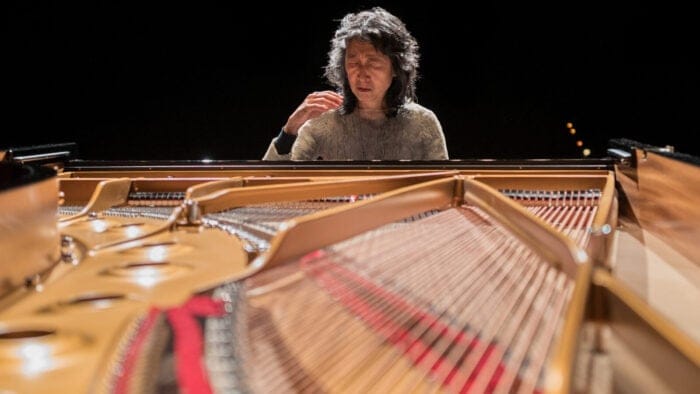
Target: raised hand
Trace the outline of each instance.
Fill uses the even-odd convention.
[[[338,108],[343,103],[343,96],[333,91],[328,90],[324,91],[310,93],[289,117],[287,122],[283,128],[284,132],[291,135],[297,135],[299,129],[305,122],[318,116],[330,110]]]

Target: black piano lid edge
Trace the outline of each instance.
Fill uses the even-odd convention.
[[[40,166],[25,165],[20,163],[10,162],[4,162],[0,161],[0,192],[2,191],[19,187],[42,181],[49,178],[56,176],[56,171],[51,168]]]
[[[59,143],[14,147],[0,148],[0,162],[12,162],[26,164],[33,164],[40,165],[50,163],[67,161],[78,158],[78,147],[77,143],[71,142]]]
[[[78,145],[72,142],[8,148],[0,151],[3,162],[17,162],[25,164],[43,164],[59,161],[63,163],[65,171],[106,170],[181,170],[196,169],[201,170],[288,169],[350,169],[361,170],[410,168],[415,169],[445,170],[454,169],[580,169],[600,169],[609,170],[614,168],[614,164],[630,157],[636,148],[695,165],[700,165],[700,158],[687,154],[673,151],[673,147],[659,147],[624,138],[616,138],[608,141],[608,157],[594,158],[549,159],[545,158],[508,159],[490,158],[468,159],[457,159],[441,161],[274,161],[252,160],[85,160],[78,158]]]
[[[336,169],[343,170],[412,169],[441,170],[466,169],[539,169],[580,170],[584,169],[597,170],[609,170],[613,168],[614,160],[610,158],[597,159],[483,159],[428,161],[274,161],[252,160],[157,160],[153,161],[137,160],[114,161],[74,160],[67,162],[64,168],[65,171],[114,170],[227,170],[267,169],[272,170],[278,169],[291,170],[329,170]]]
[[[399,169],[409,167],[415,169],[524,169],[612,169],[615,163],[630,157],[635,149],[641,149],[691,164],[700,165],[700,157],[674,151],[673,147],[659,147],[624,138],[615,138],[608,141],[607,157],[601,158],[552,159],[544,158],[510,159],[490,158],[468,159],[457,159],[441,161],[273,161],[251,160],[85,160],[78,158],[78,144],[73,142],[29,146],[0,149],[1,162],[17,162],[25,164],[44,164],[58,161],[64,163],[66,171],[93,170],[117,170],[124,169],[137,170],[220,169],[333,169]]]

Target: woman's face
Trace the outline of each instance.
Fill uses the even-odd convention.
[[[393,75],[391,60],[388,56],[375,49],[371,42],[355,39],[351,39],[347,46],[345,56],[345,68],[350,86],[352,91],[358,100],[358,107],[361,109],[384,109],[384,96],[391,84]]]

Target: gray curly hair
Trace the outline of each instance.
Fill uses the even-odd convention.
[[[387,116],[395,117],[400,106],[410,101],[416,101],[415,84],[418,77],[419,58],[418,43],[408,30],[403,22],[397,17],[380,7],[374,8],[356,13],[350,13],[343,17],[332,39],[324,75],[330,84],[336,87],[345,98],[340,110],[344,115],[353,112],[357,105],[357,98],[351,91],[345,68],[345,53],[349,40],[358,39],[369,42],[379,51],[391,58],[392,67],[396,75],[386,93]]]

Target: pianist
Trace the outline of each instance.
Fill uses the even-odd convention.
[[[415,89],[419,59],[418,44],[400,19],[379,7],[360,12],[347,14],[342,20],[332,39],[324,76],[338,91],[311,92],[290,116],[278,136],[273,139],[263,159],[271,160],[448,160],[445,137],[439,120],[433,112],[417,103]]]

